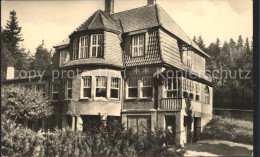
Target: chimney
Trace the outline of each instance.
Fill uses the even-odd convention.
[[[111,14],[115,13],[114,12],[114,0],[105,0],[105,13],[110,15]]]
[[[7,80],[14,79],[14,67],[7,67],[7,71],[6,78]]]
[[[147,5],[152,5],[156,4],[156,0],[147,0]]]

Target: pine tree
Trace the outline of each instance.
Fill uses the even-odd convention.
[[[3,40],[5,43],[9,43],[9,50],[13,53],[17,53],[19,47],[19,43],[24,40],[23,39],[21,33],[21,27],[19,27],[18,22],[16,15],[16,13],[14,10],[10,12],[10,17],[9,15],[10,20],[7,21],[6,28],[3,32]]]

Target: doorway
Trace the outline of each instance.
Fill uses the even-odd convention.
[[[200,137],[201,131],[201,118],[197,117],[194,117],[194,133],[193,138],[194,136],[194,142],[198,141]]]
[[[174,145],[175,143],[175,135],[176,131],[175,133],[176,129],[175,120],[175,116],[165,116],[165,120],[166,134],[166,138],[167,142],[166,140],[167,145]]]
[[[187,143],[191,143],[192,141],[192,117],[190,116],[184,116],[184,124],[186,135]]]

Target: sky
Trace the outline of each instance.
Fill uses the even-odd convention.
[[[89,0],[63,1],[2,1],[1,20],[2,27],[5,28],[6,23],[9,18],[9,14],[11,10],[16,10],[19,24],[22,28],[21,34],[24,39],[22,43],[24,48],[28,50],[33,54],[35,53],[37,46],[41,44],[42,40],[45,40],[45,45],[49,50],[66,38],[80,25],[85,21],[98,9],[104,10],[104,0]],[[160,5],[184,31],[192,40],[194,36],[202,36],[207,47],[212,42],[219,38],[221,42],[228,41],[233,38],[236,42],[240,34],[244,39],[247,38],[251,41],[253,34],[253,5],[252,0],[157,0],[156,3]],[[115,0],[115,12],[118,12],[147,5],[146,4],[147,0]]]

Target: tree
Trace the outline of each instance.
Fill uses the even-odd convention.
[[[10,14],[10,19],[11,20],[7,21],[6,28],[4,29],[3,30],[1,26],[1,36],[2,34],[1,43],[2,56],[1,61],[2,61],[1,70],[1,78],[3,81],[6,77],[6,71],[8,66],[12,66],[17,70],[28,70],[30,65],[29,55],[28,54],[25,49],[20,47],[20,42],[24,41],[23,40],[22,38],[21,31],[22,27],[19,26],[15,11],[11,11]]]
[[[6,28],[3,33],[3,39],[5,43],[9,43],[10,45],[9,49],[12,53],[16,53],[19,47],[19,43],[23,40],[20,33],[22,28],[18,26],[18,21],[16,16],[16,12],[14,10],[10,12],[10,19],[11,20],[7,21]]]
[[[1,102],[1,115],[3,115],[9,119],[14,121],[15,122],[20,123],[25,119],[29,120],[36,119],[40,119],[44,117],[46,117],[52,114],[53,107],[51,105],[50,107],[50,102],[47,97],[43,97],[41,92],[39,92],[21,87],[17,86],[11,86],[6,86],[2,87]]]
[[[41,44],[37,47],[34,59],[33,60],[31,65],[31,69],[36,70],[48,70],[50,68],[52,56],[51,58],[51,51],[47,51],[49,50],[46,48],[45,49],[44,41],[44,39]]]

